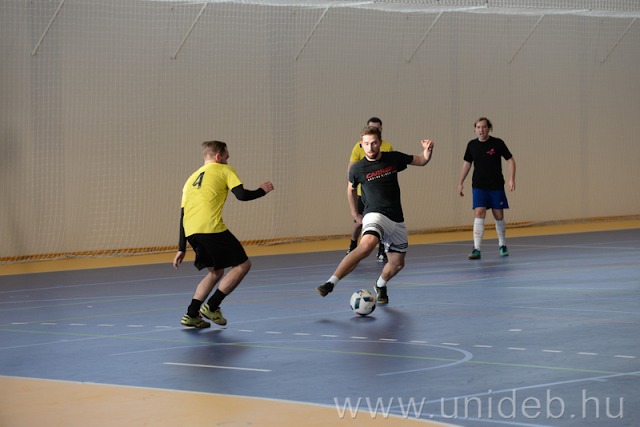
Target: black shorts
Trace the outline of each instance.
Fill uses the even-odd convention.
[[[241,244],[233,234],[228,230],[220,233],[204,234],[195,234],[186,238],[194,250],[196,254],[194,265],[199,270],[211,267],[215,270],[218,270],[239,265],[249,260]]]

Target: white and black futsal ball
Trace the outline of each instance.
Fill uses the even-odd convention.
[[[366,316],[374,311],[376,306],[376,296],[370,291],[363,289],[357,291],[351,296],[350,305],[351,309],[356,313],[362,316]]]

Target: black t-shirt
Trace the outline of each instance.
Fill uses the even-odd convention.
[[[505,181],[502,172],[502,156],[505,160],[509,160],[512,156],[502,139],[491,137],[486,141],[480,142],[477,138],[469,142],[464,156],[464,160],[475,165],[472,178],[472,188],[474,188],[491,191],[504,189]]]
[[[397,173],[406,169],[407,165],[413,161],[413,156],[392,150],[391,152],[382,152],[379,160],[371,161],[365,157],[354,165],[349,171],[349,180],[355,187],[361,183],[362,199],[365,207],[363,215],[373,212],[383,214],[393,221],[398,222],[404,222],[401,200],[400,188],[398,182]]]

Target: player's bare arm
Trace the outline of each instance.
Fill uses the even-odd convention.
[[[409,164],[417,166],[424,166],[430,161],[432,154],[434,142],[428,139],[420,141],[424,149],[422,154],[417,156],[413,156],[413,161]]]
[[[463,183],[467,176],[469,172],[471,167],[471,163],[466,161],[464,161],[462,169],[461,177],[459,183],[458,191],[461,197],[463,197],[464,196],[463,191]]]
[[[349,173],[350,171],[353,166],[357,162],[354,162],[350,161],[348,165],[347,174],[347,179],[349,175]]]
[[[514,191],[516,187],[515,182],[515,178],[516,166],[515,161],[513,157],[511,157],[508,161],[510,171],[509,188],[510,191]]]
[[[173,261],[173,266],[176,270],[177,269],[184,259],[185,255],[185,252],[181,251],[178,251]]]
[[[362,215],[358,213],[357,204],[357,187],[354,187],[351,182],[348,182],[347,192],[347,196],[350,208],[351,214],[358,225],[362,224]]]

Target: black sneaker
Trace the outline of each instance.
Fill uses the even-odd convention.
[[[382,263],[386,263],[388,262],[388,258],[385,252],[379,252],[377,256],[377,262]]]
[[[324,297],[330,293],[331,293],[334,287],[334,284],[330,282],[327,282],[322,285],[318,286],[316,289],[321,296]]]
[[[387,286],[379,287],[375,284],[374,285],[374,290],[376,293],[377,303],[382,304],[386,304],[390,301],[389,300],[387,292]]]

